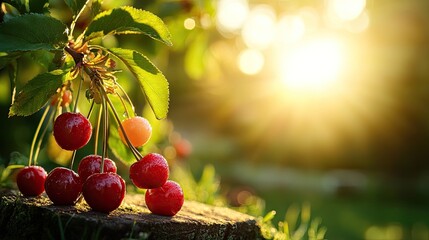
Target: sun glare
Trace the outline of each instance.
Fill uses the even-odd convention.
[[[229,33],[238,31],[242,26],[247,17],[249,10],[249,8],[247,0],[219,0],[218,4],[217,25],[222,33]]]
[[[341,46],[339,42],[334,39],[316,39],[300,46],[293,50],[284,53],[280,61],[280,73],[282,82],[286,85],[288,91],[302,93],[307,93],[312,94],[315,92],[322,92],[330,89],[334,85],[340,71],[342,58]]]
[[[329,0],[328,3],[328,10],[337,17],[342,20],[347,21],[352,20],[356,18],[362,13],[365,8],[366,4],[366,0]]]

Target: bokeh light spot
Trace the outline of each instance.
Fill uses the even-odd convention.
[[[264,65],[265,59],[263,55],[260,51],[253,49],[246,49],[241,52],[238,57],[238,61],[239,69],[244,73],[249,75],[253,75],[259,73],[262,69]]]
[[[365,8],[366,4],[366,0],[329,0],[328,3],[328,8],[331,13],[341,20],[346,21],[352,20],[356,18],[362,13]]]
[[[221,32],[226,33],[231,33],[236,32],[241,29],[247,17],[249,10],[248,2],[245,0],[220,0],[218,3],[218,10],[216,18],[218,27]]]
[[[252,9],[243,27],[242,34],[243,40],[248,47],[253,48],[264,49],[268,47],[272,43],[275,36],[276,30],[276,16],[274,11],[271,6],[265,5],[258,5]]]
[[[190,30],[194,29],[196,25],[195,20],[191,18],[188,18],[184,20],[184,25],[185,29]]]

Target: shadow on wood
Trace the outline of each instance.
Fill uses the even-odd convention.
[[[120,208],[108,214],[92,211],[82,199],[76,206],[56,206],[44,195],[34,198],[24,198],[19,192],[12,190],[0,190],[1,199],[0,206],[0,239],[158,239],[253,239],[260,239],[260,231],[254,218],[227,208],[215,207],[191,201],[185,201],[181,211],[174,217],[168,217],[151,214],[144,202],[144,195],[127,195]]]

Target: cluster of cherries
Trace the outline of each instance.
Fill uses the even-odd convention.
[[[108,213],[118,208],[123,201],[126,191],[126,184],[122,177],[118,175],[115,162],[108,158],[97,155],[89,155],[80,160],[77,173],[70,168],[60,167],[55,168],[48,174],[41,166],[26,166],[17,174],[17,184],[20,191],[24,196],[39,196],[45,191],[50,200],[57,205],[74,205],[81,195],[91,208],[96,211]],[[145,198],[146,204],[150,211],[155,214],[169,216],[175,215],[182,207],[184,200],[183,192],[179,184],[169,179],[169,167],[167,161],[162,155],[155,153],[149,153],[131,165],[129,171],[129,176],[134,185],[139,188],[146,189]],[[89,120],[80,113],[72,112],[64,112],[55,119],[53,127],[53,134],[58,145],[65,150],[76,151],[88,143],[92,134],[92,126]],[[120,123],[119,134],[124,144],[130,144],[134,147],[142,146],[149,140],[152,130],[149,122],[143,117],[136,116],[125,119]],[[63,104],[71,101],[71,94],[64,92],[59,100]]]

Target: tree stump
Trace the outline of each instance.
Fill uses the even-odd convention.
[[[260,230],[254,218],[227,208],[215,207],[191,201],[185,201],[181,211],[173,217],[168,217],[151,214],[144,202],[144,195],[139,194],[127,195],[119,208],[109,214],[92,211],[88,205],[83,200],[74,206],[56,206],[44,195],[33,198],[24,197],[16,190],[0,190],[0,239],[158,239],[168,239],[261,239]]]

